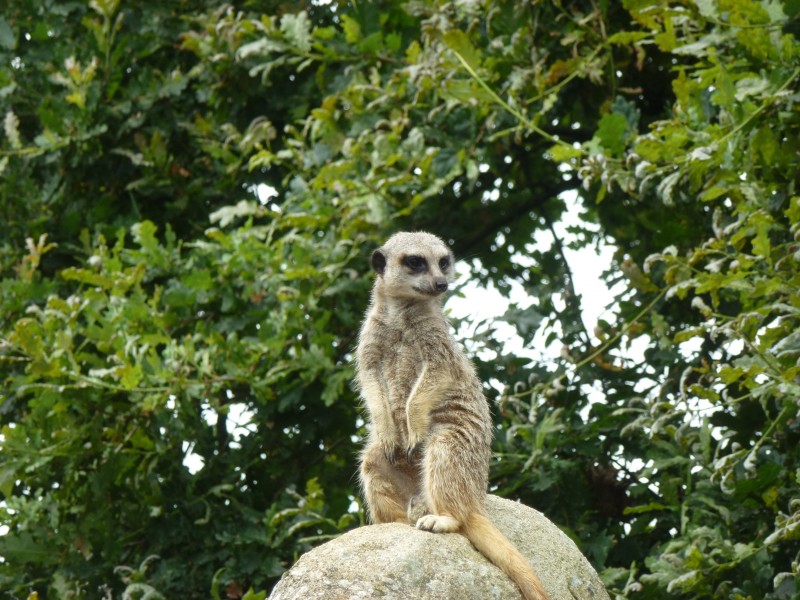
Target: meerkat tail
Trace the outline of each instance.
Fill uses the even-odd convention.
[[[536,573],[519,551],[512,544],[495,526],[488,518],[478,513],[472,513],[462,525],[462,533],[484,556],[501,569],[517,584],[526,600],[549,600],[549,597]]]

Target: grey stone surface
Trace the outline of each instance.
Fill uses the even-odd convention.
[[[434,534],[401,524],[368,525],[351,531],[307,553],[286,573],[270,594],[269,600],[354,600],[358,599],[413,600],[518,600],[521,596],[518,589],[499,568],[490,563],[460,534]],[[535,568],[552,600],[608,600],[608,595],[595,571],[570,539],[539,512],[524,505],[489,495],[487,508],[492,521],[516,546]]]

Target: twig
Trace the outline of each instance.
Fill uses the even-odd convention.
[[[615,335],[593,352],[575,365],[576,370],[592,361],[606,350],[617,341],[638,321],[654,307],[657,302],[661,299],[668,288],[663,288],[658,294],[650,303],[646,306]]]
[[[484,88],[494,101],[515,117],[529,129],[540,136],[554,144],[560,145],[568,147],[582,155],[587,155],[586,150],[575,148],[570,144],[556,137],[541,129],[527,117],[519,111],[511,106],[505,101],[480,77],[466,60],[457,50],[450,48],[453,53],[472,78]]]
[[[555,246],[563,264],[567,278],[567,285],[570,296],[580,314],[582,311],[580,297],[577,293],[574,284],[574,277],[570,266],[564,251],[563,245],[555,230],[553,222],[543,210],[540,214],[543,218],[553,238]],[[587,346],[591,347],[591,336],[586,328],[582,318],[579,317],[580,328],[584,335]]]

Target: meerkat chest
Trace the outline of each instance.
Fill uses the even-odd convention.
[[[416,381],[422,369],[442,362],[441,343],[430,343],[434,337],[431,330],[427,330],[421,335],[417,328],[404,328],[382,324],[373,324],[363,336],[360,350],[362,367],[369,372],[366,376],[378,378],[382,386],[391,398],[405,398]]]
[[[414,338],[402,329],[390,327],[380,327],[375,329],[365,341],[364,355],[369,359],[367,363],[369,368],[380,373],[381,377],[391,382],[397,382],[413,375],[419,368],[420,363],[424,359]]]

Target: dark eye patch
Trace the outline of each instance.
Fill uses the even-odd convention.
[[[403,264],[412,271],[419,273],[426,271],[428,267],[426,259],[424,257],[416,255],[408,255],[403,258]]]
[[[439,260],[439,266],[442,271],[446,271],[450,266],[450,258],[449,256],[445,256]]]

